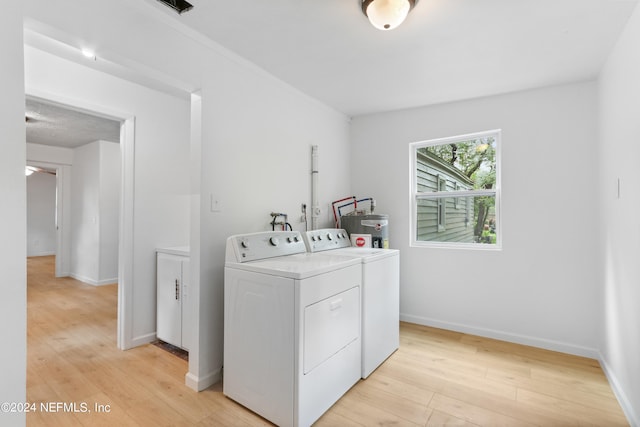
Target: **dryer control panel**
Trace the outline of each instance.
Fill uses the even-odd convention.
[[[309,252],[317,252],[342,248],[349,247],[351,246],[350,240],[347,232],[343,229],[320,229],[316,230],[308,231],[304,234],[305,243]]]
[[[235,235],[228,238],[226,248],[226,262],[245,262],[301,253],[305,253],[307,248],[299,231],[268,231],[248,234]]]

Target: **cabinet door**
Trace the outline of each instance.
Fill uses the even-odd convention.
[[[158,253],[157,260],[157,338],[176,346],[182,347],[182,269],[183,257],[176,256],[162,253]]]

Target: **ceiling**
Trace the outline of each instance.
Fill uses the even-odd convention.
[[[596,77],[639,0],[419,0],[405,22],[395,30],[383,32],[370,25],[360,8],[360,0],[254,0],[232,1],[188,0],[195,6],[192,10],[179,15],[156,0],[143,0],[147,5],[200,33],[241,56],[306,94],[351,117],[366,114],[410,108],[573,82],[592,80]],[[97,140],[119,141],[119,122],[29,98],[26,103],[27,125],[27,141],[40,144],[73,147]]]
[[[428,105],[595,78],[637,3],[637,0],[419,0],[405,22],[394,31],[380,31],[371,26],[360,8],[360,0],[253,0],[231,1],[189,0],[195,7],[181,16],[155,0],[145,0],[149,5],[161,9],[183,23],[249,60],[297,89],[350,116]]]
[[[30,143],[70,148],[74,148],[94,141],[101,140],[119,143],[120,137],[120,122],[85,113],[62,106],[33,99],[27,98],[25,104],[26,130],[26,141]]]

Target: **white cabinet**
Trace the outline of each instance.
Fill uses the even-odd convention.
[[[168,248],[157,250],[157,327],[156,334],[158,339],[186,350],[190,349],[190,340],[192,331],[189,304],[189,269],[190,262],[188,248]]]

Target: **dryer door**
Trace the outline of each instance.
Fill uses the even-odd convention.
[[[305,307],[304,312],[304,339],[303,373],[307,374],[352,342],[360,337],[360,288],[357,286]]]

